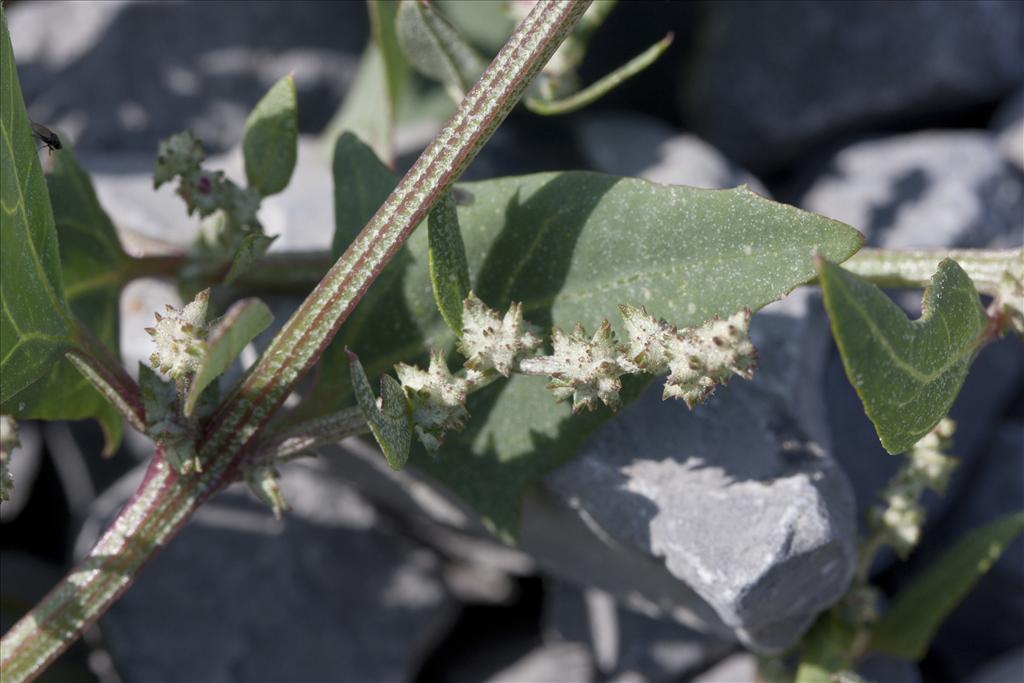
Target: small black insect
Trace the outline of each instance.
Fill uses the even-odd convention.
[[[50,151],[62,149],[62,144],[57,134],[45,126],[34,122],[30,122],[33,135],[37,140],[47,147]]]

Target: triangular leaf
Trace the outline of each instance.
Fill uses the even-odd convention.
[[[5,16],[0,10],[0,134],[0,186],[0,296],[3,300],[0,321],[0,403],[4,403],[46,374],[54,360],[69,347],[73,324],[66,304],[62,281],[56,231],[49,198],[19,83]]]
[[[99,203],[88,174],[81,167],[66,140],[62,149],[52,153],[51,167],[46,175],[59,241],[63,279],[68,303],[73,313],[115,357],[119,358],[119,300],[122,287],[128,278],[129,257],[124,253],[111,221]],[[120,441],[123,428],[120,414],[65,357],[51,365],[49,373],[17,396],[11,411],[19,417],[50,420],[95,418],[100,424],[106,439],[105,454],[113,453]]]
[[[979,347],[988,322],[973,284],[965,272],[951,259],[942,260],[924,296],[922,317],[912,322],[880,289],[824,259],[818,259],[819,280],[837,344],[849,379],[857,391],[884,447],[893,454],[908,450],[948,413]]]
[[[498,179],[456,186],[456,191],[466,198],[457,209],[474,291],[491,306],[503,311],[511,301],[522,301],[525,320],[544,328],[572,329],[577,321],[593,330],[608,316],[618,325],[617,304],[644,305],[651,314],[681,326],[698,325],[716,315],[724,318],[746,307],[756,310],[814,276],[813,249],[841,261],[860,248],[861,235],[842,223],[766,200],[745,189],[715,191],[663,185],[578,171]],[[466,432],[452,435],[434,457],[413,457],[413,464],[430,472],[479,511],[486,522],[505,539],[514,537],[522,492],[532,481],[570,457],[587,436],[612,416],[606,408],[572,418],[567,404],[555,404],[543,378],[516,376],[470,396],[467,407],[471,416]],[[438,313],[429,277],[428,234],[416,231],[340,331],[337,341],[359,351],[370,376],[384,373],[397,362],[423,363],[430,348],[450,349],[455,339]],[[336,201],[339,212],[335,248],[344,248],[378,206],[364,200],[366,184],[352,180],[377,178],[374,190],[382,201],[395,180],[369,153],[352,150],[360,144],[353,137],[344,158],[366,160],[359,171],[336,158]],[[304,418],[352,405],[351,388],[343,384],[339,349],[333,347],[324,355],[321,381],[303,407]],[[623,403],[635,398],[642,383],[624,382]]]
[[[379,405],[365,372],[357,356],[353,353],[348,353],[352,386],[358,404],[364,415],[375,439],[379,444],[390,467],[396,470],[401,469],[408,460],[413,427],[405,394],[400,383],[388,374],[381,377],[381,399]]]

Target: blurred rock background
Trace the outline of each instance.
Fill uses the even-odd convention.
[[[857,521],[898,463],[884,452],[844,375],[817,292],[808,288],[760,312],[752,327],[763,365],[754,382],[734,382],[705,408],[688,413],[649,394],[592,438],[579,456],[548,476],[525,500],[521,546],[508,549],[490,538],[468,510],[413,469],[393,474],[372,447],[353,440],[286,469],[284,486],[295,511],[277,522],[242,489],[230,490],[208,505],[88,636],[50,671],[50,680],[149,681],[690,681],[736,683],[753,680],[753,658],[741,646],[772,654],[786,648],[844,588],[853,564]],[[589,83],[672,29],[677,41],[656,65],[582,113],[549,120],[516,110],[467,173],[469,179],[576,167],[708,188],[746,183],[760,193],[851,223],[874,245],[890,247],[1015,247],[1024,243],[1024,2],[622,2],[595,37],[582,71]],[[237,146],[248,110],[278,77],[294,72],[299,97],[300,161],[288,191],[265,202],[261,218],[281,249],[326,248],[334,225],[329,159],[320,135],[346,95],[367,38],[366,10],[359,2],[10,2],[5,7],[29,114],[73,141],[126,245],[188,244],[197,229],[169,188],[153,192],[151,169],[158,139],[190,126],[229,173],[241,178]],[[101,460],[96,425],[23,423],[15,457],[16,497],[0,509],[3,629],[44,594],[126,500],[150,444],[131,434],[115,459]],[[1024,504],[1024,359],[1019,342],[1004,340],[981,353],[951,414],[959,423],[953,452],[962,460],[945,498],[931,497],[924,543],[907,564],[882,558],[875,579],[891,595],[961,533]],[[862,673],[876,681],[1024,681],[1024,543],[1017,541],[942,629],[926,658],[916,665],[874,659]],[[151,352],[142,330],[158,305],[178,302],[173,285],[149,280],[134,282],[122,295],[122,352],[129,369]],[[493,53],[510,27],[497,2],[438,1],[437,5],[482,49]],[[446,106],[428,98],[405,115],[399,134],[399,165],[409,165],[439,124]],[[920,299],[903,292],[896,299],[915,314]],[[295,300],[271,301],[280,322]]]

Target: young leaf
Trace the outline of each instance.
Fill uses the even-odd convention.
[[[460,101],[486,67],[486,63],[444,18],[437,14],[431,5],[421,0],[401,0],[395,22],[399,45],[409,63],[420,73],[443,84],[454,101]]]
[[[73,324],[66,304],[61,275],[57,239],[51,206],[22,96],[5,16],[0,11],[0,134],[0,176],[2,183],[0,194],[0,297],[3,301],[0,322],[0,403],[4,403],[46,374],[54,360],[69,346]]]
[[[987,320],[974,285],[964,271],[952,259],[943,260],[924,295],[921,317],[913,322],[878,288],[820,257],[817,266],[825,304],[848,378],[857,391],[884,447],[893,454],[908,450],[948,413],[980,344]]]
[[[396,28],[399,0],[375,0],[367,5],[374,43],[380,48],[386,79],[385,84],[387,89],[388,101],[387,116],[393,121],[401,95],[409,76],[409,67],[402,54]]]
[[[436,302],[440,313],[449,326],[459,337],[462,333],[462,320],[463,302],[469,294],[470,287],[468,266],[458,220],[457,209],[453,194],[449,191],[434,207],[428,218],[429,265],[430,277]]]
[[[227,274],[224,279],[224,285],[230,285],[252,268],[259,259],[264,256],[277,236],[269,236],[257,233],[252,233],[243,238],[237,249]]]
[[[243,142],[243,150],[246,174],[249,186],[259,191],[261,195],[266,196],[280,192],[287,186],[295,166],[297,154],[297,98],[293,76],[288,75],[278,81],[259,102],[246,120]]]
[[[673,34],[669,33],[663,38],[629,61],[585,88],[562,99],[553,100],[536,97],[527,98],[524,103],[530,111],[542,115],[559,115],[569,113],[592,103],[610,92],[627,80],[649,67],[666,51],[673,41]]]
[[[1024,510],[1003,517],[970,532],[933,564],[896,597],[890,609],[873,629],[871,645],[873,649],[901,658],[916,660],[923,657],[934,634],[945,618],[971,590],[974,585],[997,561],[1006,547],[1024,530]]]
[[[196,371],[184,403],[184,414],[190,417],[202,392],[226,370],[228,366],[248,343],[272,323],[273,317],[268,307],[258,299],[251,298],[235,302],[223,317],[213,323],[212,328],[206,340],[206,351]]]
[[[398,381],[389,375],[383,375],[381,381],[381,397],[379,406],[362,365],[355,353],[348,353],[352,386],[357,402],[365,417],[373,435],[380,446],[390,467],[396,470],[401,469],[408,460],[412,431],[412,423],[409,416],[409,410],[404,391]]]
[[[855,635],[854,630],[839,620],[829,611],[821,615],[802,640],[803,650],[795,681],[795,683],[833,683],[835,674],[852,668],[853,662],[849,654]]]
[[[98,201],[89,176],[79,164],[66,140],[62,149],[51,153],[51,169],[45,174],[59,240],[62,273],[68,305],[72,312],[115,357],[119,357],[119,299],[122,286],[128,278],[129,257],[124,253],[111,221]],[[65,357],[51,365],[46,376],[18,394],[8,411],[22,418],[55,420],[95,418],[105,434],[105,454],[113,453],[120,441],[123,428],[119,412]]]
[[[651,314],[681,327],[699,325],[717,315],[724,318],[747,307],[754,311],[814,276],[813,249],[843,261],[860,247],[861,235],[844,224],[762,198],[746,189],[720,191],[664,186],[640,180],[571,171],[496,179],[456,186],[474,196],[473,202],[457,207],[474,291],[490,306],[503,311],[511,301],[522,301],[523,318],[539,327],[572,329],[577,321],[592,330],[614,313],[618,304],[644,305]],[[605,409],[572,417],[570,406],[554,403],[543,378],[515,376],[468,397],[469,429],[448,439],[435,457],[413,459],[476,508],[502,538],[514,538],[522,492],[531,482],[568,458],[583,441],[612,415]],[[455,341],[437,310],[429,278],[428,236],[419,230],[384,273],[338,335],[341,342],[358,351],[369,373],[382,374],[397,362],[420,362],[430,348],[446,348]],[[325,379],[335,371],[343,377],[337,352],[327,352],[322,382],[306,402],[305,417],[341,409],[351,401],[350,388]],[[348,243],[375,206],[364,217],[347,213],[335,236],[336,247]],[[337,187],[361,188],[350,179],[355,171],[346,165],[344,175],[336,174]],[[638,396],[639,383],[624,382],[623,404]],[[376,161],[379,184],[389,180]],[[345,196],[337,191],[338,210]],[[620,326],[617,337],[627,338]]]
[[[372,149],[351,132],[341,134],[335,145],[333,164],[335,215],[335,230],[333,238],[332,251],[335,256],[339,256],[364,226],[397,183],[398,177],[379,160]]]

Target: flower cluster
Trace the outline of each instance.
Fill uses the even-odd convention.
[[[262,197],[258,191],[252,188],[242,188],[226,177],[223,172],[204,170],[201,164],[205,157],[201,144],[190,130],[174,135],[160,142],[154,172],[154,185],[158,188],[166,182],[179,178],[177,193],[186,203],[189,214],[196,212],[203,218],[222,210],[227,220],[221,224],[221,230],[245,233],[255,232],[262,235],[263,229],[256,217]]]
[[[948,446],[956,424],[945,417],[933,430],[922,438],[906,455],[906,462],[880,494],[884,505],[871,508],[870,523],[884,534],[885,540],[901,557],[905,557],[916,545],[919,540],[925,516],[925,511],[919,500],[925,490],[930,489],[940,493],[944,491],[951,473],[956,466],[956,460],[942,453]]]
[[[569,333],[553,328],[551,355],[535,355],[543,343],[535,328],[523,320],[521,304],[513,304],[503,316],[471,294],[463,303],[463,332],[457,347],[467,360],[463,369],[453,375],[440,353],[434,353],[427,371],[403,363],[395,367],[409,407],[410,427],[429,451],[439,448],[447,431],[463,429],[469,416],[465,406],[466,396],[497,378],[517,373],[550,377],[549,387],[557,401],[571,401],[573,412],[595,409],[601,402],[615,411],[621,404],[622,375],[669,372],[663,396],[683,399],[690,407],[706,398],[716,385],[723,384],[734,374],[750,379],[756,363],[756,352],[747,335],[751,312],[744,310],[724,320],[715,318],[699,326],[679,330],[649,315],[645,309],[621,306],[628,342],[617,344],[612,326],[605,320],[592,336],[579,324]]]
[[[149,368],[140,364],[139,384],[142,395],[146,418],[146,434],[157,443],[169,465],[181,474],[202,470],[195,451],[193,433],[188,421],[181,413],[178,392],[174,382],[165,381]]]
[[[167,304],[165,314],[155,313],[156,326],[144,329],[154,340],[156,348],[150,357],[151,364],[173,379],[184,379],[194,374],[206,351],[206,338],[209,328],[206,322],[209,297],[209,289],[198,294],[194,300],[179,310]]]
[[[414,366],[400,364],[396,366],[396,372],[412,409],[411,415],[416,434],[427,449],[433,451],[441,445],[444,433],[450,430],[462,431],[469,416],[464,406],[469,386],[467,380],[453,375],[439,352],[433,352],[428,370],[424,371]]]
[[[538,329],[523,320],[521,304],[512,303],[503,318],[471,292],[463,304],[462,336],[458,344],[459,351],[468,359],[464,366],[481,373],[492,369],[507,378],[515,368],[518,359],[533,352],[541,346],[543,342]]]

